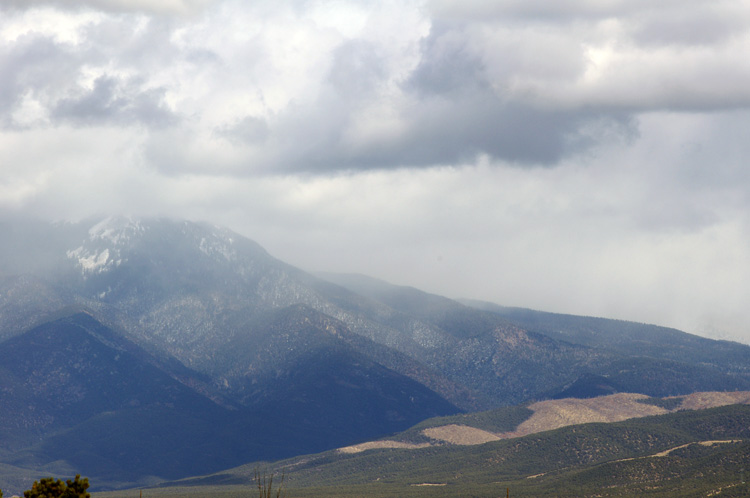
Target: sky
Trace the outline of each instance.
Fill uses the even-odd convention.
[[[707,336],[750,343],[750,23],[750,2],[718,0],[396,0],[0,0],[0,217],[28,216],[49,220],[74,220],[114,214],[184,218],[222,224],[260,243],[274,256],[309,271],[357,272],[454,298],[482,299],[504,305],[660,324]]]

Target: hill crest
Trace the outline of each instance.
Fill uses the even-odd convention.
[[[388,448],[418,449],[438,445],[475,445],[503,439],[517,438],[570,426],[592,423],[614,423],[636,418],[659,415],[689,410],[700,410],[738,404],[750,405],[750,391],[738,392],[700,392],[678,397],[655,398],[635,393],[619,393],[611,395],[585,399],[571,398],[541,401],[526,405],[532,414],[512,431],[494,432],[476,426],[472,421],[476,414],[451,417],[449,423],[425,421],[422,425],[427,425],[420,433],[430,441],[421,443],[414,443],[407,440],[399,440],[398,436],[386,440],[372,441],[337,449],[341,453],[351,454],[369,450]]]

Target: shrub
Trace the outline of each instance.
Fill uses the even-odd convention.
[[[264,471],[261,475],[260,470],[256,469],[254,474],[254,478],[259,494],[259,498],[279,498],[286,497],[286,493],[283,487],[285,476],[282,472],[278,486],[275,493],[273,489],[273,482],[274,478],[273,474],[267,475]]]

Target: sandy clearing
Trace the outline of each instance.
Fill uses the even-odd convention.
[[[704,409],[735,404],[750,404],[750,392],[744,391],[736,392],[703,392],[682,396],[683,401],[679,408],[685,410],[691,410]]]
[[[491,432],[468,426],[453,424],[425,429],[421,432],[426,436],[432,439],[446,442],[457,445],[476,445],[501,439],[499,436]]]
[[[638,400],[648,399],[647,395],[627,393],[619,393],[612,395],[587,399],[576,399],[548,400],[535,403],[528,407],[535,412],[531,417],[519,425],[515,431],[503,433],[502,438],[518,437],[572,425],[596,422],[618,422],[632,418],[669,413],[666,409],[642,403]]]
[[[352,454],[374,449],[394,448],[401,449],[417,449],[430,446],[430,443],[422,443],[418,444],[395,441],[372,441],[346,447],[340,448],[337,450],[339,453]]]
[[[734,440],[720,440],[704,441],[694,442],[688,443],[665,450],[654,454],[648,455],[642,457],[638,457],[616,460],[613,462],[622,462],[635,460],[641,458],[653,458],[664,457],[675,451],[680,449],[685,448],[693,444],[698,444],[704,446],[712,446],[720,444],[728,444],[733,443],[742,442],[743,440],[732,439]]]
[[[633,418],[664,414],[680,410],[693,410],[710,408],[734,404],[750,404],[750,390],[740,392],[704,392],[674,397],[683,399],[680,406],[671,410],[640,402],[650,397],[642,394],[624,393],[587,399],[578,399],[546,400],[531,404],[529,408],[534,412],[531,417],[519,425],[514,431],[502,433],[494,433],[469,426],[453,424],[425,429],[421,433],[435,441],[458,445],[476,445],[498,440],[518,437],[568,426],[596,422],[617,422]],[[372,449],[392,448],[409,449],[416,449],[430,446],[435,443],[424,443],[418,444],[395,441],[373,441],[338,449],[339,453],[356,453]],[[732,441],[716,441],[715,444]]]

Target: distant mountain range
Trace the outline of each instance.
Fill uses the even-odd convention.
[[[39,472],[88,475],[99,487],[144,484],[211,472],[250,461],[275,459],[344,446],[400,431],[430,417],[489,409],[544,399],[594,396],[619,392],[664,396],[696,392],[750,390],[750,346],[706,339],[671,329],[626,322],[510,309],[487,303],[463,303],[358,275],[311,275],[275,259],[257,244],[226,229],[202,223],[156,219],[109,218],[95,222],[45,224],[0,222],[0,396],[0,464]]]

